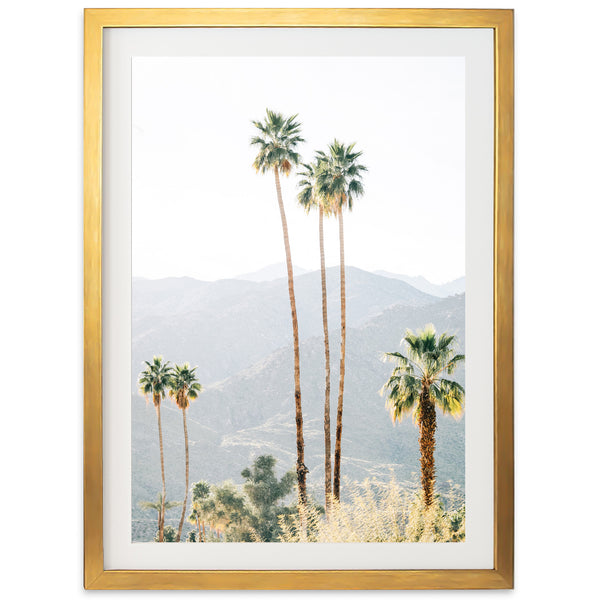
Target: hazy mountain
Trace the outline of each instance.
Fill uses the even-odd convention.
[[[287,277],[287,265],[283,261],[282,263],[276,263],[265,267],[254,272],[244,274],[236,276],[235,279],[245,280],[257,282],[271,281],[280,278]],[[309,271],[295,265],[293,267],[294,276],[303,275]]]
[[[202,381],[210,382],[222,379],[251,365],[274,350],[291,342],[292,333],[287,282],[285,278],[260,283],[233,279],[205,282],[187,278],[156,280],[134,279],[132,289],[132,364],[135,371],[149,355],[158,354],[177,362],[188,360],[199,366],[198,372]],[[434,302],[436,298],[420,292],[402,281],[381,277],[349,266],[347,270],[347,326],[355,326],[393,305],[418,306]],[[315,271],[294,278],[300,334],[303,339],[322,333],[320,272]],[[329,319],[333,329],[339,322],[339,270],[331,267],[327,272],[328,281]]]
[[[411,276],[391,273],[383,270],[378,270],[373,273],[386,277],[402,280],[419,290],[431,295],[441,298],[465,292],[465,276],[443,284],[436,284],[432,283],[422,276]]]
[[[261,454],[270,453],[277,458],[280,473],[295,467],[295,442],[293,360],[286,280],[260,283],[231,280],[209,283],[178,279],[152,281],[134,280],[133,377],[137,375],[141,360],[159,352],[172,361],[188,360],[196,366],[205,390],[188,411],[191,481],[204,479],[214,484],[229,479],[241,484],[240,471]],[[410,419],[394,427],[379,393],[393,366],[380,360],[381,352],[397,349],[406,328],[420,328],[431,321],[439,330],[455,332],[462,350],[464,337],[464,295],[438,300],[400,281],[348,268],[348,320],[342,475],[358,481],[371,476],[387,478],[392,470],[401,481],[412,480],[419,469],[418,433]],[[320,300],[320,276],[318,272],[299,276],[296,281],[301,341],[301,379],[309,489],[319,499],[322,495],[324,366]],[[132,505],[134,522],[133,535],[135,540],[151,539],[156,519],[138,508],[139,500],[154,499],[161,486],[155,409],[136,394],[132,394]],[[464,487],[464,422],[443,417],[439,421],[436,452],[438,484],[450,479]],[[162,410],[168,497],[175,500],[184,496],[184,456],[181,412],[167,401]],[[336,269],[328,271],[330,296],[332,407],[336,406],[339,356],[339,296]],[[169,522],[176,524],[177,510],[171,511]]]

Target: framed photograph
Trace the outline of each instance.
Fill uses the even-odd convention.
[[[86,589],[407,589],[510,588],[513,584],[513,13],[509,10],[332,9],[86,9],[85,14],[84,233],[85,267],[84,580]]]

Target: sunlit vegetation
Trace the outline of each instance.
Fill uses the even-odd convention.
[[[367,479],[361,483],[346,482],[345,489],[348,500],[332,502],[328,518],[324,518],[319,506],[312,504],[307,507],[305,517],[308,522],[308,535],[304,535],[298,515],[279,519],[282,530],[281,541],[290,543],[299,542],[339,543],[388,542],[458,542],[464,540],[465,522],[464,503],[459,507],[452,493],[444,497],[436,496],[430,508],[425,507],[420,493],[402,487],[393,478],[385,483]]]
[[[200,479],[190,485],[190,470],[187,409],[203,390],[194,368],[187,363],[173,365],[159,356],[145,362],[136,382],[139,390],[156,408],[162,488],[155,501],[140,502],[140,508],[157,512],[156,542],[182,542],[183,526],[187,519],[185,543],[256,542],[324,542],[328,543],[385,542],[462,542],[465,538],[466,509],[463,496],[454,489],[436,487],[435,448],[438,411],[458,418],[464,410],[464,388],[451,376],[466,358],[454,351],[455,337],[445,332],[438,334],[431,324],[415,333],[407,330],[398,351],[387,352],[382,356],[395,365],[381,392],[392,420],[398,423],[410,414],[419,430],[420,485],[399,484],[391,474],[389,480],[367,479],[361,483],[344,479],[344,490],[341,494],[343,417],[346,358],[346,272],[344,250],[344,214],[351,210],[355,201],[364,195],[363,176],[367,169],[354,143],[346,144],[334,139],[324,151],[316,151],[312,162],[302,163],[298,148],[304,141],[297,115],[286,117],[267,108],[264,120],[252,121],[256,135],[249,141],[257,150],[253,165],[258,174],[273,173],[286,261],[293,351],[294,390],[289,402],[293,403],[296,440],[294,469],[278,475],[274,456],[262,455],[240,473],[243,484],[226,481],[216,484]],[[307,213],[317,212],[321,273],[321,295],[320,299],[323,325],[324,396],[323,401],[324,494],[325,508],[310,496],[305,461],[298,320],[289,234],[279,175],[289,176],[300,164],[297,201]],[[338,220],[340,279],[340,359],[333,456],[331,438],[331,371],[323,220],[332,217]],[[167,395],[182,413],[185,466],[185,493],[182,501],[167,501],[167,492],[161,414],[161,404]],[[166,511],[182,506],[177,529],[164,523]],[[372,349],[362,355],[376,356]],[[207,477],[196,472],[193,477]]]

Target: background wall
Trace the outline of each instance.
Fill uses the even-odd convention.
[[[471,3],[470,7],[512,7],[516,9],[516,510],[516,592],[518,598],[593,597],[600,531],[597,517],[599,389],[597,385],[599,325],[598,308],[600,194],[599,189],[600,86],[597,37],[598,5],[594,0],[565,2],[515,0]],[[60,594],[68,598],[82,596],[82,13],[82,1],[45,2],[33,1],[7,4],[2,12],[0,125],[0,258],[0,360],[2,379],[2,493],[3,587],[9,596]],[[165,6],[171,2],[92,2],[96,6]],[[458,7],[460,2],[409,2],[410,6]],[[306,6],[310,3],[278,1],[238,5]],[[328,6],[367,5],[348,0]],[[399,5],[378,0],[379,7]],[[359,597],[371,597],[374,592],[359,592]],[[432,592],[418,594],[419,598],[434,597]],[[469,591],[471,599],[486,594]]]

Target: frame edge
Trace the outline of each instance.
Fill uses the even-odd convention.
[[[84,14],[84,589],[494,589],[511,589],[514,584],[514,438],[513,389],[514,385],[513,320],[514,57],[514,11],[509,9],[137,9],[85,8]],[[102,33],[104,27],[386,27],[432,27],[493,28],[495,32],[495,126],[494,321],[494,440],[495,454],[494,477],[494,569],[479,570],[253,571],[211,571],[103,570],[102,434]]]

